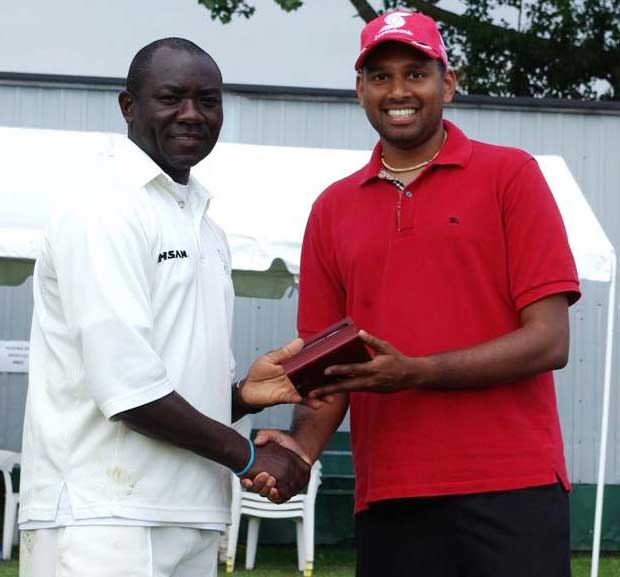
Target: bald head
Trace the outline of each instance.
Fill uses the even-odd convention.
[[[145,46],[136,53],[130,65],[126,81],[126,89],[136,97],[140,94],[145,79],[149,72],[154,55],[159,49],[164,48],[183,51],[193,55],[202,56],[208,59],[221,77],[221,73],[214,59],[204,50],[194,43],[186,39],[173,37],[156,40]]]

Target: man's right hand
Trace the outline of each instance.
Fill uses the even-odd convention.
[[[314,410],[301,406],[296,407],[292,426],[293,434],[279,430],[268,429],[259,431],[254,441],[257,450],[268,444],[277,444],[284,448],[297,454],[306,463],[308,468],[317,460],[332,434],[338,427],[345,415],[348,407],[348,395],[335,395],[331,403],[325,405],[319,410]],[[272,500],[277,499],[277,489],[275,489],[275,480],[266,473],[262,473],[255,476],[242,479],[241,483],[244,488],[268,497]]]
[[[255,446],[263,446],[269,442],[274,442],[300,456],[305,462],[312,466],[312,460],[293,437],[289,433],[276,429],[264,429],[259,431],[254,440]]]
[[[261,445],[256,447],[256,458],[254,464],[242,480],[242,485],[250,491],[259,493],[276,503],[283,503],[295,495],[306,486],[309,480],[311,465],[295,452],[276,442],[265,440]]]

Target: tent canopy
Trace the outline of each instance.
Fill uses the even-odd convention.
[[[209,214],[227,231],[241,294],[268,296],[270,290],[259,282],[265,276],[256,273],[270,269],[270,284],[279,286],[276,292],[281,293],[299,271],[300,247],[306,220],[314,199],[327,185],[359,169],[369,158],[369,151],[361,151],[219,143],[210,156],[193,169],[193,173],[214,195]],[[84,185],[93,178],[92,159],[110,148],[110,139],[127,138],[123,135],[98,133],[0,127],[0,157],[3,161],[3,176],[0,188],[0,259],[12,259],[0,267],[0,284],[15,284],[28,268],[24,263],[35,259],[42,230],[54,204],[68,189]],[[610,281],[613,249],[563,159],[556,156],[536,156],[560,208],[581,278],[597,281]]]

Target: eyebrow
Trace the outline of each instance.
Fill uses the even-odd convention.
[[[410,70],[415,70],[426,69],[430,64],[426,61],[419,61],[421,62],[416,62],[409,64],[406,68]],[[363,69],[366,73],[372,73],[386,70],[386,66],[382,65],[371,65],[367,66],[364,66]]]
[[[168,91],[176,93],[184,92],[185,88],[176,84],[164,83],[158,87],[158,90],[164,91]],[[221,93],[221,89],[216,87],[206,88],[200,91],[201,94],[217,94]]]

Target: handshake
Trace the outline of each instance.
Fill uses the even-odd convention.
[[[255,441],[255,459],[249,470],[241,476],[241,484],[247,490],[257,493],[275,503],[283,503],[301,491],[309,482],[311,466],[311,462],[296,445],[294,440],[283,432],[274,430],[260,431]]]
[[[311,461],[291,436],[273,429],[259,432],[254,442],[254,458],[239,475],[244,488],[269,499],[275,503],[283,503],[295,495],[307,485],[310,477]],[[313,409],[319,409],[325,404],[331,402],[331,398],[314,399],[302,398],[285,373],[282,363],[300,351],[303,346],[302,339],[295,339],[280,349],[270,352],[256,360],[250,368],[247,376],[239,385],[233,411],[238,416],[267,407],[285,403],[303,404]]]

